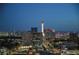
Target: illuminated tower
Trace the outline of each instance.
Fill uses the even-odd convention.
[[[49,44],[46,40],[45,34],[44,31],[44,21],[41,21],[41,28],[42,34],[42,38],[43,42],[42,40],[42,45],[44,48],[44,50],[48,50],[48,44]]]
[[[43,39],[45,37],[44,28],[44,21],[41,21],[41,27]]]

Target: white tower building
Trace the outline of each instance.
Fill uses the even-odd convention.
[[[46,40],[44,30],[44,20],[43,22],[42,20],[41,25],[42,29],[41,27],[42,33],[42,38],[43,40],[42,45],[48,52],[48,47],[49,49],[48,44],[49,44]]]
[[[41,28],[42,26],[41,31],[42,29],[42,36],[45,37],[44,28],[44,21],[41,22]]]

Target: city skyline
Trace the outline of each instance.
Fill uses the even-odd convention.
[[[54,3],[50,4],[51,3],[47,4],[33,4],[35,3],[31,4],[28,3],[24,4],[19,4],[15,3],[17,4],[0,4],[0,31],[15,31],[13,30],[18,31],[26,31],[30,30],[31,27],[38,27],[39,31],[41,31],[41,20],[44,20],[45,24],[45,28],[51,28],[56,30],[57,31],[70,31],[75,32],[73,31],[78,32],[79,32],[79,26],[78,28],[79,22],[78,24],[79,18],[79,4],[60,4],[62,3],[58,4],[52,4]]]

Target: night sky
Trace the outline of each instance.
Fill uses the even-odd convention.
[[[48,4],[33,4],[35,3],[29,4],[30,3],[22,4],[17,3],[15,4],[0,4],[0,31],[26,31],[30,30],[31,27],[38,27],[39,31],[41,30],[41,20],[44,20],[45,24],[45,28],[51,28],[56,30],[57,31],[74,31],[79,32],[79,4],[54,4],[56,3]]]

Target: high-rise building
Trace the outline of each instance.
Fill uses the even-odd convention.
[[[39,32],[38,31],[37,27],[32,27],[31,30],[32,34],[33,33]]]

